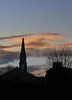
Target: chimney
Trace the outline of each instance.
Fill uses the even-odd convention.
[[[62,66],[62,62],[54,62],[53,64],[53,68],[63,67]]]

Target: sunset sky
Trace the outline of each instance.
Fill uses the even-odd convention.
[[[27,58],[27,62],[29,71],[32,71],[33,74],[38,75],[43,72],[42,68],[45,64],[46,66],[46,58],[48,55],[49,48],[57,47],[58,45],[62,44],[66,44],[70,46],[72,46],[72,0],[0,0],[0,67],[7,66],[5,65],[12,64],[16,66],[19,66],[19,56],[21,48],[21,40],[23,36],[25,39],[25,43]],[[24,32],[24,34],[21,33]]]

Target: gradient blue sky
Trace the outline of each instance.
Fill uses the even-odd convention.
[[[3,37],[5,37],[17,35],[21,35],[23,31],[24,32],[26,33],[24,34],[39,33],[47,32],[63,34],[64,36],[64,38],[68,38],[68,39],[72,40],[72,0],[0,0],[0,38]],[[30,65],[30,61],[32,64],[35,64],[34,62],[36,60],[37,62],[35,63],[40,64],[45,64],[45,59],[43,58],[42,60],[40,57],[40,59],[35,58],[31,59],[33,58],[29,59],[28,60]],[[3,45],[2,42],[3,41],[0,41],[0,45]],[[20,63],[18,62],[16,63],[14,64],[16,64]],[[30,60],[32,59],[32,61]],[[7,42],[6,43],[7,45]],[[32,62],[33,61],[33,63]]]
[[[2,36],[6,36],[16,34],[21,34],[23,32],[27,33],[31,33],[48,32],[55,32],[64,34],[68,35],[70,34],[71,36],[72,32],[72,0],[0,0],[0,35]]]

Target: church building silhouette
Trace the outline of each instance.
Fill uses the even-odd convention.
[[[30,86],[36,85],[35,86],[42,84],[41,83],[40,78],[35,76],[32,74],[28,72],[27,71],[27,67],[26,56],[25,47],[24,38],[22,38],[22,44],[21,48],[20,57],[19,67],[17,67],[6,73],[1,76],[0,77],[0,86],[1,84],[4,85],[2,84],[6,85],[9,84],[7,85],[12,85],[10,84],[15,85],[16,83],[16,85],[20,84],[19,85],[27,86],[25,85]]]

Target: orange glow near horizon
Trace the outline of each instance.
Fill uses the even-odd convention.
[[[47,73],[43,70],[38,70],[40,71],[33,71],[32,74],[36,75],[34,76],[39,76],[40,78],[40,74],[41,75],[45,76],[46,74]]]

